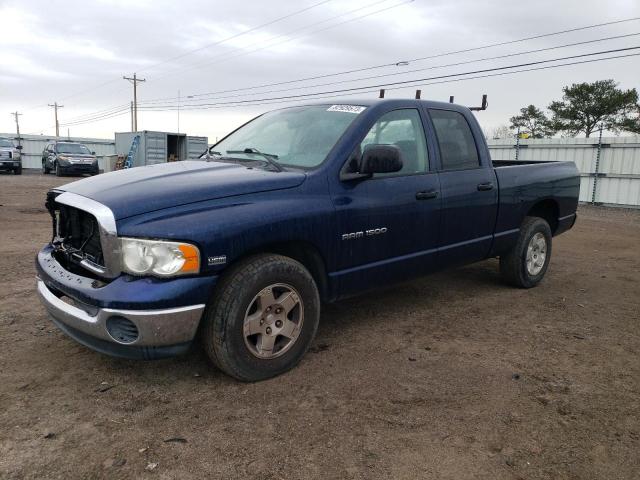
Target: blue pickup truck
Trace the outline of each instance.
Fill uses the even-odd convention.
[[[579,190],[579,174],[573,162],[492,162],[480,127],[469,108],[424,100],[390,100],[352,101],[282,108],[256,117],[210,147],[200,160],[140,167],[80,180],[50,191],[45,202],[52,218],[52,240],[37,254],[37,290],[54,323],[69,336],[97,351],[122,357],[148,359],[184,353],[198,337],[215,365],[238,380],[254,381],[272,377],[294,367],[306,352],[318,328],[321,304],[454,266],[499,256],[502,277],[515,287],[530,288],[542,281],[551,259],[552,237],[569,230],[575,222]]]

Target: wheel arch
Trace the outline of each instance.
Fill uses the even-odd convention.
[[[538,217],[544,219],[548,223],[552,233],[554,236],[558,228],[559,220],[559,206],[556,200],[549,198],[539,201],[532,205],[526,214],[526,216]]]
[[[319,249],[312,242],[301,240],[268,243],[252,249],[235,259],[231,266],[249,256],[259,254],[277,254],[291,258],[299,262],[309,271],[317,285],[322,300],[328,300],[330,296],[330,292],[325,260]]]

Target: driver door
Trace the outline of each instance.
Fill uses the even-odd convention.
[[[397,173],[374,174],[371,178],[341,181],[332,195],[339,231],[338,247],[336,252],[338,271],[331,274],[337,282],[338,290],[342,295],[398,281],[428,272],[437,267],[438,226],[440,219],[439,179],[437,173],[431,170],[422,114],[418,109],[406,108],[385,113],[376,121],[353,154],[349,164],[357,165],[364,146],[372,144],[395,145],[400,149],[404,167]]]

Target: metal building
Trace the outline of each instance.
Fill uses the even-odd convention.
[[[528,161],[573,161],[580,172],[581,179],[579,200],[583,202],[630,207],[640,207],[640,136],[603,137],[600,142],[597,136],[588,138],[557,138],[520,140],[519,144],[515,144],[513,139],[487,140],[492,159],[497,160],[514,160],[518,151],[517,160]]]
[[[207,148],[208,137],[189,136],[185,134],[144,130],[140,132],[115,132],[115,149],[117,154],[126,157],[130,150],[135,137],[139,135],[139,142],[133,163],[134,167],[182,160],[197,159]]]

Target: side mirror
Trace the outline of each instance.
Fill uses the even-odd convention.
[[[403,166],[402,155],[400,149],[394,145],[389,145],[373,144],[365,147],[360,163],[359,172],[361,174],[369,175],[379,173],[388,173],[400,171]]]
[[[92,151],[91,154],[94,155],[96,154],[95,151]]]
[[[15,147],[17,150],[22,150],[23,148],[23,146],[21,145],[19,145]]]

